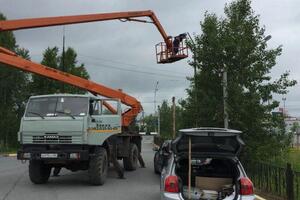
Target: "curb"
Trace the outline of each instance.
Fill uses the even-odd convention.
[[[0,154],[0,157],[16,157],[18,155],[16,153],[13,153],[9,154]]]
[[[257,195],[255,195],[255,199],[260,200],[267,200]]]

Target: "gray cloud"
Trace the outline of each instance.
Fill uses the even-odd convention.
[[[193,75],[193,69],[187,65],[187,59],[174,64],[162,65],[157,65],[155,60],[154,45],[162,40],[157,30],[151,24],[123,23],[115,21],[66,26],[67,45],[73,47],[78,53],[78,61],[85,64],[93,81],[98,82],[113,88],[121,88],[129,94],[136,97],[142,102],[147,113],[153,112],[154,84],[159,80],[159,88],[157,99],[159,103],[164,99],[169,99],[175,95],[177,99],[186,97],[185,88],[189,87],[189,83],[184,77]],[[10,19],[81,14],[124,11],[133,10],[154,10],[169,35],[176,35],[183,32],[200,33],[199,23],[203,18],[205,11],[214,12],[219,15],[223,15],[224,4],[230,2],[225,0],[191,0],[187,1],[171,0],[141,0],[96,0],[38,0],[0,0],[0,11]],[[282,0],[253,0],[253,8],[261,17],[261,24],[266,26],[267,34],[273,35],[268,45],[272,48],[282,44],[284,49],[282,56],[278,59],[278,63],[271,75],[275,78],[285,71],[290,69],[292,78],[299,79],[300,72],[298,68],[299,54],[300,12],[299,8],[300,4],[299,0],[286,0],[283,4]],[[16,31],[17,41],[19,45],[29,49],[33,60],[40,62],[43,50],[49,46],[62,46],[62,27],[49,27],[40,29]],[[293,115],[299,115],[300,105],[297,101],[300,96],[298,85],[287,95],[286,106]],[[142,71],[146,73],[135,72],[131,70]],[[276,97],[279,101],[281,96]]]

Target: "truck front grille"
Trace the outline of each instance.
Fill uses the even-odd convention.
[[[32,136],[32,142],[35,143],[48,143],[63,144],[72,143],[72,136],[67,136],[51,135],[45,135],[41,136]]]

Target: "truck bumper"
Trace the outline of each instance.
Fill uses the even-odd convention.
[[[17,153],[17,159],[20,160],[35,160],[54,161],[82,161],[89,160],[89,154],[88,150],[63,150],[65,151],[59,150],[44,150],[40,151],[28,150],[19,150]]]

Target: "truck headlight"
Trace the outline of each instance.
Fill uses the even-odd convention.
[[[70,159],[80,159],[80,153],[70,153]]]
[[[23,153],[23,158],[28,159],[32,158],[31,157],[31,153]]]

